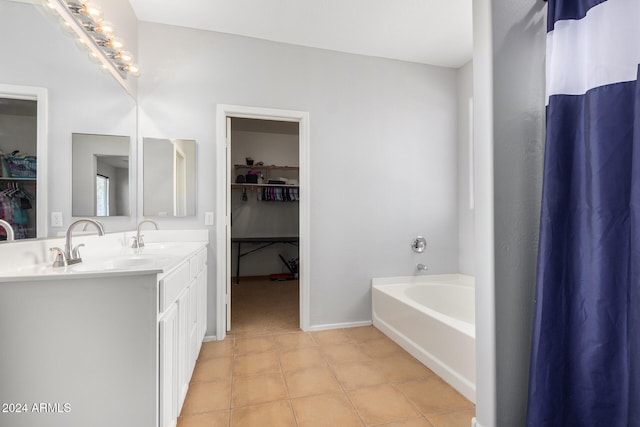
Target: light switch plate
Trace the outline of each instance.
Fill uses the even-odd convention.
[[[205,212],[205,225],[210,226],[214,225],[214,212]]]
[[[54,227],[63,227],[63,220],[62,213],[60,212],[51,212],[51,226]]]

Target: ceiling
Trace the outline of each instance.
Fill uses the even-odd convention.
[[[363,55],[457,68],[472,60],[472,0],[183,0],[177,1],[129,0],[139,20],[240,35],[279,42]]]

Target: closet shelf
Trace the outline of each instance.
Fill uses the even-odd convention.
[[[0,181],[26,181],[28,182],[35,181],[38,179],[34,177],[0,177]]]
[[[251,189],[251,187],[266,188],[264,187],[279,188],[299,188],[299,185],[279,184],[268,184],[248,183],[235,183],[231,185],[232,189]]]
[[[267,165],[252,165],[240,164],[236,164],[233,168],[255,169],[278,170],[299,170],[299,166],[289,166]]]

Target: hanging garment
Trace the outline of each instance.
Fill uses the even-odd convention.
[[[0,190],[0,218],[9,222],[14,230],[15,240],[22,239],[35,236],[29,236],[29,231],[33,229],[29,224],[28,210],[33,208],[33,196],[15,183],[9,183],[6,188]]]
[[[547,127],[535,314],[533,330],[527,423],[528,427],[593,426],[620,427],[640,426],[640,88],[638,84],[638,65],[640,61],[640,3],[636,0],[549,0],[547,48]]]

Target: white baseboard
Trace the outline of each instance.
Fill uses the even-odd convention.
[[[213,335],[214,336],[208,335],[203,338],[203,342],[218,341],[217,336]]]
[[[308,331],[318,331],[335,329],[348,328],[367,326],[372,325],[372,321],[361,321],[357,322],[351,322],[339,323],[329,324],[317,325],[313,325],[308,328]]]

